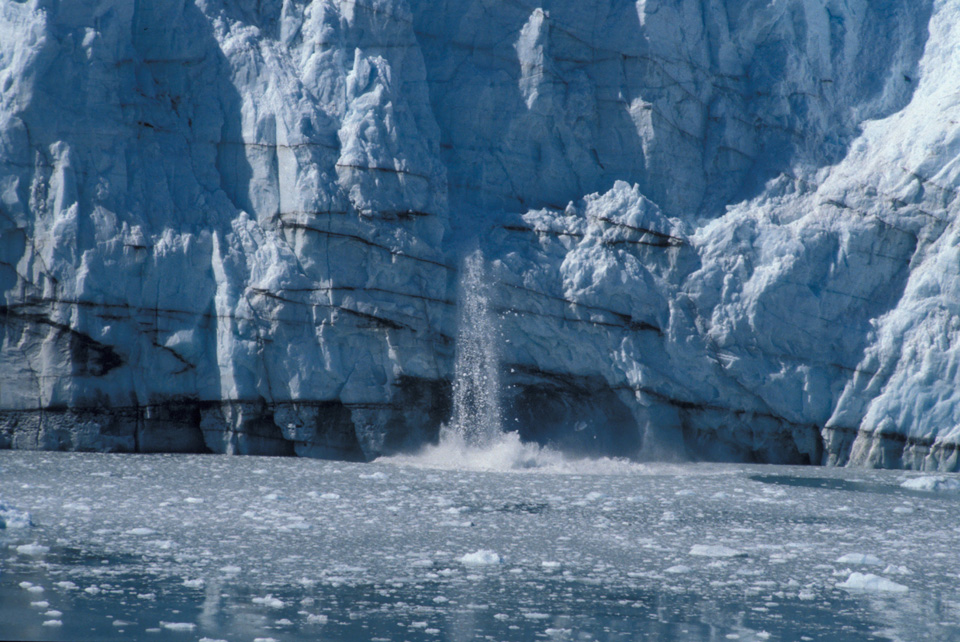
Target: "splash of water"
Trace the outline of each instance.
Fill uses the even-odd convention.
[[[453,415],[450,423],[441,430],[441,440],[455,438],[468,447],[479,448],[495,443],[503,435],[500,378],[500,335],[496,317],[490,306],[490,286],[486,273],[486,263],[479,249],[465,258],[461,275],[459,301],[460,300],[453,391]]]
[[[565,455],[548,447],[522,442],[517,432],[504,432],[501,403],[500,362],[501,335],[496,314],[491,308],[491,287],[482,253],[477,251],[465,258],[460,281],[458,331],[454,369],[453,410],[450,422],[441,427],[439,444],[426,446],[417,454],[399,454],[383,459],[397,464],[457,470],[502,471],[534,471],[564,473],[610,473],[637,470],[635,465],[625,460],[606,458],[595,460],[571,460]]]

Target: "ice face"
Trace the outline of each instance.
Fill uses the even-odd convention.
[[[697,458],[955,469],[960,438],[957,319],[958,96],[947,79],[960,75],[958,0],[858,2],[558,2],[491,7],[467,0],[247,3],[230,0],[130,2],[77,0],[68,6],[5,2],[0,11],[0,447],[289,454],[364,460],[431,441],[451,412],[460,259],[478,245],[490,264],[491,300],[503,338],[504,429],[566,451],[651,459]]]
[[[540,461],[544,466],[470,471],[436,468],[425,462],[355,464],[304,459],[186,455],[145,456],[0,451],[0,484],[7,502],[32,513],[33,527],[0,531],[0,616],[6,638],[53,640],[255,640],[462,640],[491,636],[498,640],[639,638],[692,640],[796,640],[957,639],[960,592],[955,561],[960,539],[960,504],[951,492],[902,487],[903,472],[713,464],[684,465]]]

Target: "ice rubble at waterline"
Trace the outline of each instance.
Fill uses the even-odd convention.
[[[431,441],[450,413],[459,260],[476,243],[488,259],[504,345],[503,418],[526,439],[581,453],[666,456],[957,469],[958,403],[958,99],[960,1],[825,2],[550,2],[488,6],[466,0],[248,3],[223,0],[77,1],[68,3],[18,2],[0,6],[0,342],[0,445],[18,448],[216,451],[367,459]]]

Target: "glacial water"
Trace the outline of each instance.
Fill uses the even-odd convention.
[[[0,639],[49,640],[475,640],[960,640],[960,496],[956,477],[887,471],[735,465],[644,465],[612,460],[570,462],[543,450],[509,454],[506,441],[474,470],[457,470],[458,463],[410,459],[358,464],[299,459],[186,455],[131,455],[0,451],[0,504],[31,516],[0,530]]]

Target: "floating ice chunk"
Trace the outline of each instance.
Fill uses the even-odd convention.
[[[254,642],[280,642],[276,639],[271,637],[256,637],[258,638],[254,638]]]
[[[55,609],[51,609],[42,614],[46,617],[51,618],[58,618],[62,616],[62,612]]]
[[[268,596],[251,598],[253,603],[275,609],[279,609],[284,607],[285,603],[281,600],[272,596],[272,594],[266,595]]]
[[[52,620],[47,620],[42,623],[42,626],[49,627],[58,627],[62,626],[62,621],[58,619],[50,619]]]
[[[50,604],[49,601],[43,600],[41,601],[37,601],[31,602],[31,606],[35,608],[45,609],[49,608]]]
[[[207,637],[204,637],[200,638],[199,642],[228,642],[227,640],[223,639],[216,639]]]
[[[883,577],[872,574],[864,574],[857,572],[853,572],[846,581],[836,584],[838,588],[854,591],[896,593],[904,593],[908,591],[908,587],[894,582]]]
[[[188,579],[183,582],[183,586],[190,588],[199,589],[204,587],[205,583],[203,579],[191,579],[193,580]]]
[[[336,500],[340,499],[340,495],[336,493],[328,492],[330,493],[324,493],[319,496],[321,499],[330,500]]]
[[[78,587],[74,582],[68,581],[55,582],[55,586],[64,590],[76,590]]]
[[[874,555],[858,553],[849,553],[842,556],[836,560],[836,563],[847,564],[873,566],[880,566],[884,564],[883,561]]]
[[[382,472],[378,471],[373,473],[367,474],[360,474],[358,478],[365,479],[380,480],[384,480],[388,478],[388,475]]]
[[[664,571],[665,573],[678,574],[682,574],[690,572],[693,568],[683,565],[675,565],[668,568]]]
[[[694,545],[688,554],[695,556],[722,558],[747,557],[747,553],[721,545]]]
[[[798,594],[798,599],[805,601],[810,601],[816,599],[816,594],[812,590],[806,589],[802,589]]]
[[[901,565],[888,565],[882,572],[886,574],[890,574],[905,575],[912,574],[910,570],[906,567]]]
[[[538,612],[522,612],[523,617],[533,620],[545,620],[550,618],[549,614]]]
[[[465,566],[473,567],[493,565],[497,565],[501,563],[501,558],[497,553],[491,550],[479,550],[473,553],[465,554],[457,560]]]
[[[184,502],[190,504],[200,504],[205,502],[202,498],[188,497],[184,499]]]
[[[128,535],[142,536],[154,534],[156,531],[152,529],[144,527],[139,527],[128,530],[124,533]]]
[[[561,628],[547,628],[544,632],[547,636],[555,638],[562,638],[567,637],[572,633],[571,629]]]
[[[236,575],[240,573],[242,569],[238,566],[233,565],[230,565],[219,568],[221,572],[227,575]]]
[[[561,567],[561,563],[556,561],[543,561],[540,566],[545,570],[549,571],[553,571],[557,570]]]
[[[32,520],[29,513],[10,506],[0,501],[0,529],[14,529],[25,528],[33,526]]]
[[[185,632],[190,632],[196,629],[196,623],[180,622],[161,622],[161,627],[172,631]]]
[[[111,625],[118,628],[129,626],[134,624],[134,622],[127,621],[119,619],[114,619]]]
[[[909,479],[901,483],[901,487],[911,490],[930,491],[960,491],[960,478],[940,475],[934,476],[922,476]]]
[[[41,556],[49,552],[49,547],[41,545],[37,543],[33,543],[31,544],[26,544],[17,546],[16,551],[18,554],[32,556]]]
[[[321,614],[308,614],[305,621],[309,624],[318,625],[322,625],[327,623],[329,619],[327,615]]]
[[[99,594],[101,591],[100,587],[94,586],[90,586],[86,588],[85,587],[84,592],[91,595],[95,595]]]

